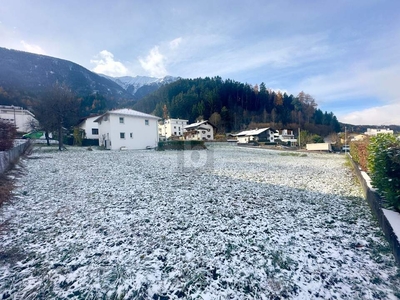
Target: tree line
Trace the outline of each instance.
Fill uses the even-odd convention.
[[[332,132],[340,132],[340,125],[333,113],[323,112],[318,108],[315,99],[303,91],[295,96],[268,89],[264,83],[253,86],[249,84],[237,82],[231,79],[223,80],[219,76],[211,78],[182,79],[160,88],[155,92],[138,101],[132,108],[148,113],[152,113],[163,118],[166,109],[169,117],[187,119],[191,122],[201,119],[207,119],[215,125],[219,133],[235,132],[246,128],[267,126],[276,128],[303,129],[316,134],[324,136]]]

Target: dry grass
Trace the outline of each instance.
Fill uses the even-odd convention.
[[[10,200],[12,195],[12,192],[14,188],[14,180],[13,180],[6,174],[1,174],[0,177],[0,207],[6,202]]]
[[[20,159],[15,164],[11,164],[6,172],[0,175],[0,209],[3,205],[3,204],[9,201],[13,198],[13,191],[15,187],[15,179],[20,176],[24,174],[25,168]],[[0,221],[0,233],[5,230],[10,220],[7,220],[3,222]],[[31,148],[26,151],[26,153],[22,156],[25,157],[31,154]]]

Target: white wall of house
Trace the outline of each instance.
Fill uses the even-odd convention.
[[[7,121],[16,125],[18,133],[19,132],[21,132],[25,133],[29,132],[33,130],[32,125],[31,127],[32,123],[33,122],[38,124],[38,122],[30,111],[26,110],[21,107],[0,105],[0,119]]]
[[[187,124],[189,120],[177,119],[168,119],[163,122],[163,123],[158,125],[159,135],[168,138],[172,136],[183,136],[184,128]]]
[[[248,143],[250,141],[250,137],[248,136],[237,136],[237,143]]]
[[[99,139],[99,126],[98,122],[93,122],[100,116],[96,115],[98,116],[89,117],[84,120],[79,126],[85,133],[85,138],[88,139]]]
[[[156,147],[159,139],[158,132],[158,119],[160,118],[131,110],[123,109],[121,110],[111,111],[97,119],[99,123],[99,145],[104,146],[108,149],[113,150],[118,150],[122,148],[131,149],[145,149],[149,147],[153,148]],[[132,115],[133,112],[138,113],[137,115]]]

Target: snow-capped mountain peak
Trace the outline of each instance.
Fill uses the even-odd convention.
[[[149,93],[156,90],[163,85],[171,83],[179,79],[179,78],[171,76],[166,76],[162,78],[151,77],[147,76],[131,76],[113,77],[101,74],[98,74],[111,80],[112,80],[138,99],[142,98]]]

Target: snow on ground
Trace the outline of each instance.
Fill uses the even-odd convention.
[[[284,152],[215,145],[204,151],[88,151],[83,148],[75,148],[59,153],[53,148],[37,148],[25,163],[25,174],[19,178],[14,200],[0,210],[0,222],[8,221],[0,234],[0,297],[9,295],[11,299],[188,299],[395,299],[400,296],[400,274],[388,245],[362,196],[361,188],[341,155],[310,154],[299,156]]]

